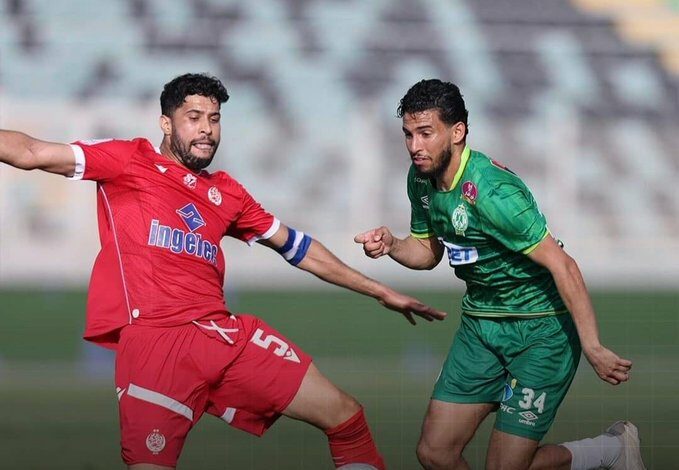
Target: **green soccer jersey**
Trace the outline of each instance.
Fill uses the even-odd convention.
[[[549,233],[544,215],[540,212],[530,191],[518,176],[481,153],[466,147],[462,155],[460,166],[448,191],[439,191],[431,180],[418,175],[413,165],[408,173],[408,193],[411,204],[411,236],[418,238],[436,237],[445,246],[450,266],[454,268],[456,276],[466,283],[467,289],[462,302],[462,312],[470,315],[491,317],[552,315],[567,312],[550,272],[526,257]]]

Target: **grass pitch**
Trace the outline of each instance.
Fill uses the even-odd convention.
[[[0,342],[0,467],[11,469],[124,469],[119,457],[117,411],[113,380],[112,355],[79,339],[84,323],[85,294],[81,292],[0,291],[1,326]],[[364,403],[373,432],[390,469],[418,469],[414,449],[430,391],[458,323],[460,295],[449,292],[411,292],[425,301],[451,314],[445,322],[434,324],[422,322],[416,327],[369,299],[337,290],[304,292],[242,292],[229,296],[231,310],[259,315],[315,357],[317,366],[341,387]],[[640,427],[643,456],[649,469],[679,469],[679,293],[598,292],[593,296],[604,344],[634,361],[631,382],[614,388],[600,381],[584,359],[571,389],[546,440],[554,442],[596,435],[615,419],[630,419]],[[222,422],[206,415],[188,438],[179,466],[188,469],[315,470],[332,468],[323,434],[307,425],[282,418],[261,440],[230,428]],[[465,455],[473,468],[483,468],[486,442],[492,423],[491,416],[469,446]]]

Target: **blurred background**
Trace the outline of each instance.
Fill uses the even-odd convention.
[[[570,440],[600,432],[612,419],[631,418],[639,424],[648,468],[666,469],[679,467],[679,378],[679,189],[679,2],[675,0],[236,0],[0,0],[0,128],[20,130],[48,141],[145,136],[158,145],[159,94],[165,82],[184,72],[208,72],[224,80],[232,99],[223,107],[222,143],[212,167],[229,171],[269,210],[287,224],[311,233],[352,265],[452,313],[445,323],[412,328],[371,301],[324,286],[311,276],[295,271],[269,250],[226,239],[227,295],[233,310],[258,313],[304,347],[339,385],[362,399],[390,468],[418,468],[413,451],[429,393],[456,326],[462,285],[444,263],[432,272],[411,272],[387,260],[369,261],[352,241],[354,234],[384,223],[401,235],[408,234],[409,206],[404,184],[409,162],[395,108],[409,86],[424,78],[439,78],[459,84],[469,109],[469,146],[501,161],[521,176],[532,189],[552,229],[578,261],[593,292],[605,343],[635,360],[633,383],[614,388],[599,383],[585,360],[549,439]],[[94,184],[0,167],[0,468],[121,468],[117,454],[117,414],[112,382],[112,355],[80,340],[88,275],[98,248]],[[297,423],[282,423],[261,441],[238,433],[206,418],[187,442],[183,468],[330,469],[322,435]],[[471,445],[468,458],[475,468],[482,468],[488,425]]]

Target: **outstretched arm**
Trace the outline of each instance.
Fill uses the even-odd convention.
[[[429,321],[435,320],[443,320],[447,314],[426,305],[414,298],[400,293],[366,276],[345,264],[317,240],[310,240],[307,251],[296,266],[315,275],[325,281],[354,291],[374,298],[387,308],[402,313],[411,324],[416,324],[413,315],[417,315]],[[259,242],[280,252],[288,241],[290,230],[282,223],[280,229],[270,238]]]
[[[75,171],[75,159],[73,151],[68,144],[53,143],[39,140],[20,132],[0,130],[0,162],[5,163],[17,168],[27,170],[37,169],[66,176],[72,176]]]
[[[378,258],[387,255],[399,263],[411,269],[424,270],[433,269],[440,262],[443,252],[443,247],[436,238],[432,237],[422,239],[409,236],[403,239],[395,238],[387,227],[383,226],[354,236],[354,241],[363,245],[365,254],[372,258]]]
[[[594,310],[582,276],[577,264],[556,242],[551,236],[547,236],[528,256],[537,263],[547,268],[553,276],[558,290],[573,318],[580,338],[585,355],[601,379],[614,385],[627,381],[632,362],[622,358],[601,344]]]

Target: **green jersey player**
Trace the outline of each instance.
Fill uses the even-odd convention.
[[[594,311],[578,266],[553,236],[529,189],[518,176],[500,164],[467,146],[467,110],[457,85],[437,80],[424,80],[414,85],[402,99],[397,113],[402,119],[406,146],[412,161],[406,184],[411,205],[411,234],[404,239],[396,238],[386,226],[357,235],[354,241],[363,244],[365,253],[372,258],[387,255],[410,269],[432,269],[446,255],[449,264],[467,287],[461,306],[462,321],[434,388],[417,449],[418,459],[426,469],[469,468],[461,453],[482,421],[493,411],[497,412],[486,461],[488,469],[587,469],[592,468],[643,469],[636,426],[628,422],[617,422],[599,437],[555,445],[538,445],[548,430],[573,379],[582,351],[600,378],[614,385],[628,380],[632,361],[623,359],[600,343]]]

